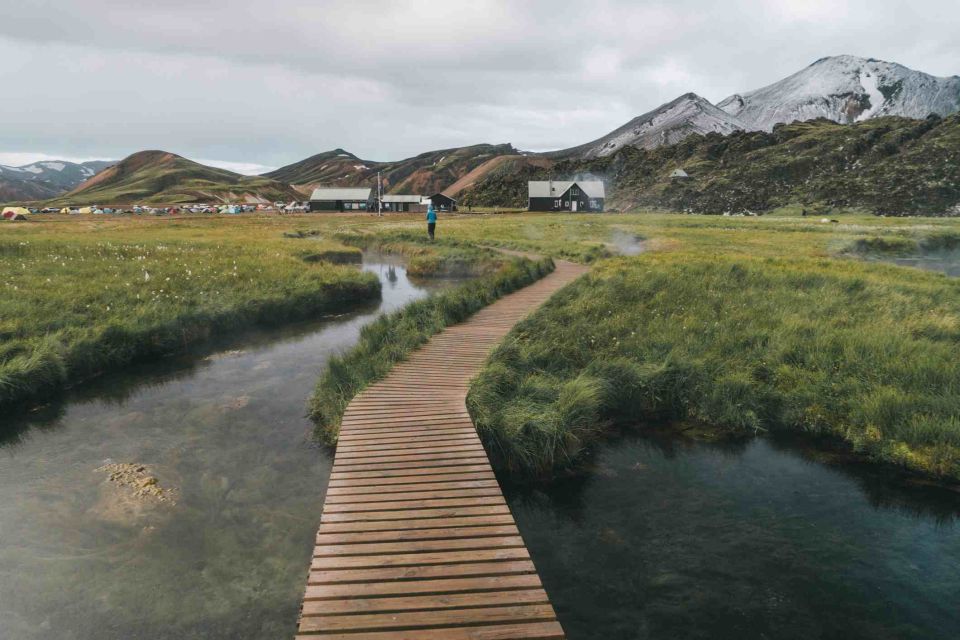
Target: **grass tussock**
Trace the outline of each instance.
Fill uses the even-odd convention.
[[[546,259],[537,261],[515,258],[502,261],[496,271],[455,289],[433,295],[425,299],[411,303],[401,310],[384,316],[362,329],[357,345],[343,356],[332,358],[317,385],[309,405],[310,415],[316,424],[315,432],[319,439],[330,444],[336,442],[343,413],[351,399],[365,387],[385,376],[394,365],[445,327],[460,322],[504,295],[530,284],[553,270],[553,261]]]
[[[725,257],[666,253],[604,262],[587,277],[567,288],[513,331],[472,386],[467,402],[482,436],[498,464],[516,472],[544,474],[575,462],[582,450],[612,426],[664,420],[691,420],[734,431],[788,429],[837,436],[868,457],[940,477],[960,478],[960,302],[960,282],[938,275],[885,265],[826,259]]]

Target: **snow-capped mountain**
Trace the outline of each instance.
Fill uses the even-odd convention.
[[[628,123],[599,139],[581,146],[552,154],[559,157],[573,156],[588,158],[607,156],[626,146],[648,149],[674,144],[694,133],[703,134],[714,132],[724,134],[751,128],[736,117],[720,109],[695,93],[687,93],[674,100],[632,120]]]
[[[109,161],[91,161],[80,163],[61,161],[43,161],[17,167],[0,165],[0,200],[26,200],[50,198],[72,190],[103,169],[116,163]]]
[[[775,124],[823,117],[841,123],[851,123],[881,116],[902,116],[912,118],[923,118],[933,113],[943,116],[960,111],[960,76],[936,77],[893,63],[847,55],[821,58],[806,68],[778,82],[755,91],[731,96],[719,103],[718,107],[746,124],[752,129],[771,130]]]

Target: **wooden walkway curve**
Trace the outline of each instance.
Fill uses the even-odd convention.
[[[555,271],[532,285],[508,295],[468,319],[441,332],[378,383],[367,388],[350,403],[344,417],[317,537],[299,622],[298,640],[467,640],[552,639],[565,637],[500,489],[464,404],[470,379],[478,372],[491,350],[518,321],[587,270],[579,265],[559,261]]]

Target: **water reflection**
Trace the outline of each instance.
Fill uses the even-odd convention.
[[[398,262],[382,262],[363,266],[383,280],[383,301],[347,313],[277,330],[256,331],[208,345],[194,354],[130,368],[87,384],[39,410],[1,421],[0,459],[0,638],[122,639],[133,638],[279,638],[292,636],[330,461],[328,452],[310,445],[304,404],[327,358],[353,344],[360,328],[374,317],[449,283],[414,284]],[[96,469],[110,462],[141,462],[163,487],[176,489],[176,505],[135,499]]]
[[[960,588],[960,496],[950,491],[911,486],[857,466],[825,464],[812,448],[800,449],[794,440],[761,438],[735,441],[704,442],[664,433],[609,442],[598,449],[588,472],[544,487],[506,487],[509,502],[567,632],[572,639],[601,638],[960,638],[960,610],[955,606]]]

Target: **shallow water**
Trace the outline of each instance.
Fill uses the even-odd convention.
[[[507,487],[508,500],[560,618],[571,639],[783,639],[787,638],[960,639],[960,494],[942,489],[906,485],[874,468],[826,465],[795,444],[760,438],[738,443],[710,443],[664,434],[651,437],[629,437],[600,446],[588,474],[540,489]]]
[[[360,327],[380,313],[396,308],[447,283],[413,284],[401,266],[378,263],[363,267],[381,275],[383,300],[338,317],[240,336],[204,357],[184,357],[133,368],[83,386],[58,404],[24,418],[0,420],[0,638],[36,639],[286,638],[293,634],[331,459],[328,451],[309,445],[310,422],[304,418],[306,401],[328,357],[354,343]],[[143,462],[165,488],[173,488],[175,504],[135,499],[96,469],[109,462]]]
[[[890,262],[903,266],[908,266],[925,270],[940,272],[953,277],[960,277],[960,251],[945,251],[941,252],[935,252],[919,256],[908,257],[872,258],[876,260]]]

